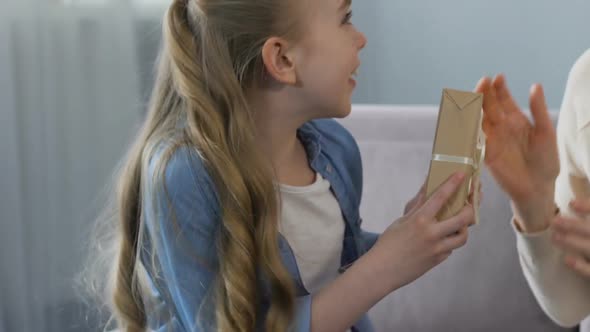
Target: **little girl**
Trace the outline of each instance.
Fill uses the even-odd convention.
[[[164,40],[148,116],[126,159],[118,184],[117,209],[117,256],[108,293],[117,324],[122,331],[373,331],[365,313],[383,297],[425,273],[467,242],[467,227],[475,218],[470,205],[448,220],[436,221],[435,215],[464,179],[463,173],[452,176],[427,202],[422,191],[408,204],[406,213],[379,236],[361,231],[359,211],[362,189],[362,172],[360,152],[351,134],[333,119],[349,115],[360,51],[366,45],[366,39],[351,23],[350,0],[173,0],[164,20]]]

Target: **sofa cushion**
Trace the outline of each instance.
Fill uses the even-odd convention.
[[[576,329],[564,329],[557,326],[543,313],[532,294],[522,274],[516,249],[515,236],[509,224],[511,216],[508,198],[501,191],[485,169],[482,178],[484,199],[480,208],[481,223],[470,228],[469,242],[466,246],[454,252],[449,259],[414,282],[390,294],[371,310],[370,314],[377,331],[503,331],[507,332],[538,331],[571,331]],[[355,136],[360,147],[363,161],[364,185],[361,212],[364,222],[363,227],[370,231],[382,231],[392,222],[401,216],[405,203],[414,196],[427,175],[437,117],[438,106],[388,106],[354,105],[351,115],[341,121]]]

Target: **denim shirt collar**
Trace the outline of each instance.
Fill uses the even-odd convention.
[[[297,136],[303,144],[308,157],[310,166],[315,172],[319,173],[330,182],[332,192],[338,201],[345,221],[345,230],[341,260],[341,273],[358,258],[360,250],[357,236],[353,230],[352,223],[358,222],[358,208],[354,208],[351,203],[353,199],[347,191],[345,186],[332,165],[324,154],[329,152],[324,150],[322,134],[309,123],[307,123],[298,129]],[[297,265],[294,254],[291,249],[285,238],[280,236],[280,248],[284,263],[293,276],[295,281],[297,292],[300,295],[309,295],[303,284]]]
[[[320,132],[308,123],[306,123],[298,129],[297,134],[298,137],[303,144],[308,156],[309,162],[314,171],[319,172],[319,170],[315,169],[317,165],[318,158],[321,152],[321,146],[322,136]]]

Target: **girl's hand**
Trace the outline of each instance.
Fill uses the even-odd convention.
[[[485,162],[494,178],[505,192],[511,197],[519,226],[526,232],[534,232],[547,228],[554,212],[553,196],[555,180],[559,172],[559,165],[555,130],[548,112],[541,85],[533,85],[530,94],[530,108],[534,120],[534,124],[530,122],[520,109],[510,92],[503,76],[499,75],[493,81],[488,78],[484,78],[478,83],[476,91],[484,94],[484,114],[483,129],[487,136],[486,153]]]
[[[578,218],[567,218],[561,216],[554,218],[552,225],[553,231],[553,240],[554,244],[565,251],[565,261],[566,265],[584,277],[590,278],[590,219],[586,218],[590,215],[590,198],[583,200],[575,200],[571,202],[570,206],[577,214],[584,217]]]
[[[389,292],[403,286],[419,277],[432,268],[445,260],[453,250],[463,246],[466,242],[468,237],[467,226],[474,222],[474,212],[471,205],[465,206],[457,215],[446,220],[438,221],[434,218],[438,212],[445,204],[464,180],[465,174],[456,173],[432,195],[430,199],[420,206],[416,206],[404,216],[389,226],[369,252],[376,257],[373,261],[380,263],[375,268],[377,273],[383,276]]]
[[[472,206],[474,202],[474,192],[476,189],[478,190],[479,196],[478,194],[479,199],[478,203],[478,207],[480,207],[483,200],[483,185],[481,181],[479,181],[478,184],[478,188],[475,188],[476,187],[472,185],[471,190],[470,188],[470,193],[468,197],[468,201]]]
[[[426,192],[427,178],[417,193],[405,206],[403,215],[406,215],[417,207],[421,207],[426,201]],[[483,192],[482,190],[483,186],[481,180],[477,189],[479,192],[479,198],[478,207],[481,206],[483,199]],[[468,202],[473,205],[474,190],[476,189],[473,185],[468,198]]]
[[[426,179],[421,187],[414,197],[405,205],[404,211],[403,215],[405,216],[406,215],[411,211],[418,207],[422,206],[426,200],[426,189],[427,179]]]

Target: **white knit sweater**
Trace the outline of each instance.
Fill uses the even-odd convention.
[[[524,274],[538,302],[551,319],[563,326],[574,326],[590,314],[590,280],[575,273],[564,264],[562,251],[551,244],[551,230],[530,234],[522,234],[515,228],[517,236],[517,245]],[[557,131],[561,170],[556,182],[555,201],[564,215],[574,215],[568,205],[573,198],[590,197],[590,106],[590,49],[576,63],[570,73],[559,117]]]

